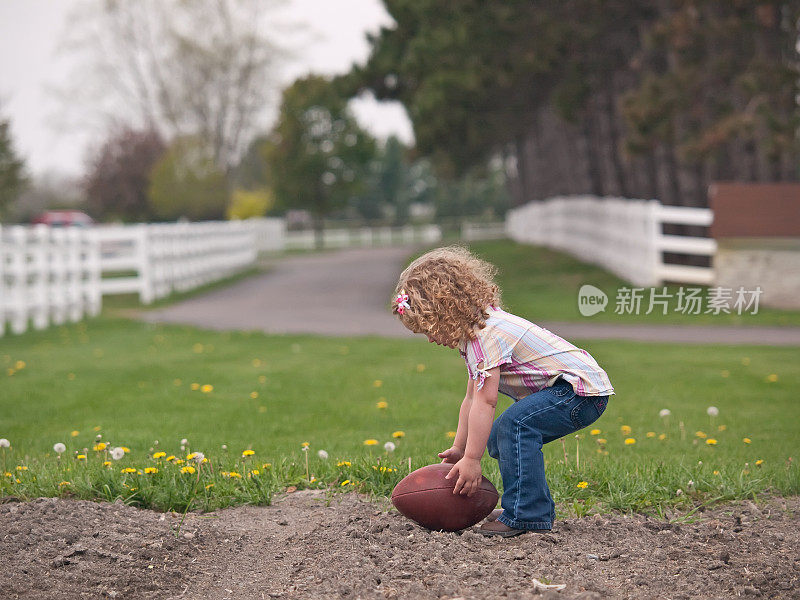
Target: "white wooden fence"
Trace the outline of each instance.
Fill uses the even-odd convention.
[[[660,226],[664,223],[709,226],[714,216],[711,209],[665,206],[656,200],[633,200],[618,198],[600,198],[592,196],[573,197],[558,197],[539,202],[532,202],[507,212],[506,229],[509,237],[520,242],[546,246],[564,251],[588,262],[598,264],[636,285],[643,286],[659,285],[665,281],[710,285],[714,279],[714,268],[665,264],[662,255],[664,251],[694,255],[714,256],[717,242],[710,238],[664,235]]]
[[[383,246],[395,244],[412,244],[417,243],[432,244],[441,240],[442,235],[440,227],[436,225],[429,225],[413,226],[409,225],[404,227],[387,227],[348,229],[324,229],[323,234],[323,248],[337,248],[367,246]],[[305,230],[288,232],[286,238],[285,248],[290,250],[307,249],[314,249],[316,243],[314,231]]]
[[[49,325],[81,320],[85,314],[96,315],[101,307],[99,248],[90,230],[73,228],[65,229],[53,229],[43,224],[32,227],[16,226],[0,227],[0,335],[4,334],[7,321],[12,333],[23,333],[32,324],[35,329],[43,329]]]

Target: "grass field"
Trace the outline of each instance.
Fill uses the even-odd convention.
[[[534,321],[557,320],[610,322],[636,324],[732,325],[800,326],[800,311],[777,310],[760,306],[757,314],[751,314],[752,308],[740,314],[684,314],[675,310],[678,305],[676,295],[679,286],[667,285],[667,292],[672,295],[667,304],[668,313],[664,315],[658,306],[649,314],[644,314],[648,308],[650,288],[646,288],[641,307],[641,314],[615,314],[617,290],[632,285],[599,267],[581,262],[563,253],[545,248],[523,245],[504,240],[469,244],[473,251],[498,266],[500,284],[507,309],[521,314]],[[609,302],[605,311],[591,317],[583,317],[578,310],[578,291],[583,284],[591,284],[606,292]],[[706,296],[706,286],[684,286],[703,288],[702,297]],[[701,311],[705,311],[707,306],[704,302]]]
[[[464,365],[457,352],[416,340],[295,336],[209,332],[187,327],[152,325],[105,316],[82,323],[0,339],[0,437],[9,439],[12,447],[0,450],[4,475],[0,480],[0,494],[27,497],[54,495],[115,499],[160,509],[207,508],[242,502],[267,503],[275,491],[290,485],[386,494],[412,468],[436,461],[436,453],[449,446],[465,384]],[[604,415],[594,426],[602,433],[566,439],[567,462],[559,441],[546,447],[549,482],[561,509],[580,514],[604,508],[659,511],[665,506],[747,496],[768,490],[791,495],[800,492],[797,464],[800,415],[796,387],[800,372],[796,348],[696,346],[572,340],[592,353],[609,373],[616,390]],[[202,451],[209,460],[193,473],[180,473],[191,464],[151,458],[159,450],[183,460],[189,451]],[[97,434],[110,445],[131,449],[121,461],[112,461],[106,450],[92,451]],[[499,486],[500,480],[494,460],[484,457],[485,474]],[[61,459],[54,457],[53,445],[60,441],[68,447]],[[720,410],[713,423],[705,411],[711,404]],[[666,424],[657,414],[665,407],[673,413]],[[518,302],[520,290],[510,289],[509,303]],[[387,440],[397,444],[393,454],[383,450]],[[326,450],[329,459],[318,458],[317,451]],[[145,466],[159,472],[145,475]],[[188,440],[182,453],[179,440]]]

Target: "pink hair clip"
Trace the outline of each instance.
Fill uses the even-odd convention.
[[[400,293],[395,300],[397,304],[397,312],[400,314],[404,314],[405,310],[410,308],[408,301],[409,297],[403,288]]]

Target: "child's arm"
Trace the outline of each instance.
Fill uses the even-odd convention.
[[[462,493],[471,496],[480,487],[481,477],[481,469],[480,462],[486,447],[492,426],[498,397],[500,367],[495,367],[487,371],[487,376],[481,389],[474,391],[468,417],[468,434],[463,458],[454,465],[447,477],[451,478],[457,475],[458,479],[454,489],[454,493]]]
[[[468,383],[466,393],[460,408],[459,417],[455,438],[452,447],[438,454],[439,457],[443,459],[442,462],[451,463],[456,463],[463,457],[467,442],[469,414],[471,408],[473,396],[473,380],[468,378]]]

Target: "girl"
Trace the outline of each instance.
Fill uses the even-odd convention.
[[[431,342],[459,350],[467,365],[468,381],[453,446],[438,455],[446,463],[453,463],[447,478],[457,478],[454,493],[472,495],[478,488],[482,475],[480,462],[485,449],[498,461],[504,488],[501,505],[478,530],[481,534],[508,537],[529,531],[545,532],[551,529],[555,516],[555,507],[545,477],[542,445],[590,425],[600,417],[613,390],[607,374],[589,354],[549,331],[500,308],[500,292],[494,281],[495,268],[458,246],[433,250],[413,261],[400,275],[392,309],[406,328],[415,333],[424,333]],[[498,391],[511,397],[515,402],[494,421]]]

